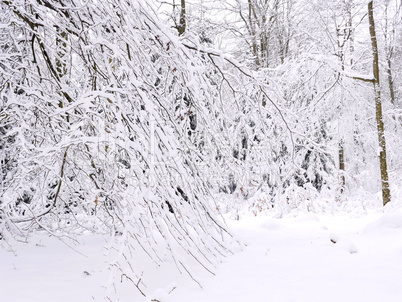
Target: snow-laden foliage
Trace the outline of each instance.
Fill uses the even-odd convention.
[[[292,183],[305,182],[302,161],[294,157],[298,147],[287,122],[292,116],[276,104],[282,98],[265,75],[252,72],[188,34],[180,40],[155,17],[148,6],[137,1],[122,1],[117,4],[105,2],[48,2],[2,1],[2,17],[7,26],[2,28],[2,85],[1,130],[3,155],[1,197],[2,227],[14,235],[22,235],[39,227],[57,234],[70,234],[84,229],[115,234],[124,247],[119,247],[124,259],[129,260],[130,248],[142,248],[157,264],[164,257],[154,252],[153,246],[162,242],[174,257],[178,267],[182,266],[180,255],[173,251],[177,245],[211,271],[219,258],[229,251],[223,240],[228,235],[206,202],[216,192],[233,193],[246,201],[264,187],[273,197],[282,192]]]
[[[285,212],[302,206],[310,212],[314,200],[330,200],[341,205],[353,192],[376,192],[380,188],[372,71],[369,35],[358,26],[366,28],[364,1],[309,2],[308,6],[297,0],[267,3],[238,0],[236,5],[215,2],[214,7],[221,7],[223,20],[219,29],[201,4],[186,15],[200,14],[195,20],[188,20],[186,32],[176,33],[178,6],[173,6],[172,26],[165,25],[148,1],[2,0],[0,15],[0,134],[1,185],[0,190],[0,235],[7,238],[20,238],[41,228],[57,236],[79,233],[85,230],[111,235],[113,239],[113,266],[119,273],[116,280],[131,280],[142,293],[141,263],[131,257],[133,249],[141,250],[157,265],[170,260],[183,272],[189,274],[186,256],[211,272],[223,256],[231,252],[231,236],[220,221],[219,210],[237,212],[246,209],[254,214],[277,207]],[[390,129],[386,134],[390,150],[398,150],[400,143],[400,113],[385,101],[385,120]],[[247,68],[225,53],[214,49],[212,33],[218,33],[221,38],[230,31],[230,40],[226,46],[244,44],[232,52]],[[400,158],[397,152],[390,152],[392,181],[399,184]],[[387,58],[398,51],[390,48],[382,57]],[[121,271],[128,262],[131,272]]]
[[[116,246],[120,255],[114,263],[119,270],[119,261],[130,261],[130,249],[142,248],[155,263],[161,263],[166,256],[155,251],[166,251],[181,270],[184,266],[182,255],[189,255],[211,272],[218,261],[229,252],[228,241],[230,236],[205,201],[205,196],[209,195],[209,186],[197,164],[205,160],[204,149],[207,144],[219,144],[219,136],[215,138],[215,102],[219,101],[219,90],[214,82],[223,80],[209,55],[185,45],[156,19],[149,7],[138,1],[120,1],[116,3],[105,1],[3,1],[1,17],[4,25],[1,29],[1,147],[2,151],[1,208],[1,234],[23,235],[39,227],[57,235],[70,234],[86,229],[96,232],[111,232],[121,244]],[[137,268],[133,266],[133,272],[123,272],[128,279],[136,281]]]

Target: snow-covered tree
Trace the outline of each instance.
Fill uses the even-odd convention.
[[[183,269],[183,255],[189,255],[210,272],[219,260],[230,251],[224,239],[231,237],[215,217],[215,213],[206,202],[210,187],[198,170],[196,156],[202,161],[202,137],[195,132],[207,127],[211,133],[216,133],[212,121],[216,110],[214,103],[218,94],[210,76],[217,68],[210,56],[194,48],[197,44],[184,44],[156,18],[149,6],[139,1],[121,1],[114,3],[107,1],[2,1],[1,10],[5,26],[1,30],[1,124],[2,172],[0,197],[2,233],[17,236],[42,228],[56,235],[71,234],[87,229],[92,232],[110,232],[121,245],[118,249],[121,256],[114,264],[119,271],[124,267],[122,261],[130,263],[130,249],[141,248],[158,264],[166,255],[173,258],[178,268]],[[133,266],[133,272],[120,272],[132,280],[136,280],[137,268]]]

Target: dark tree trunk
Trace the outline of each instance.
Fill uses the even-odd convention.
[[[375,29],[375,23],[373,13],[373,1],[368,2],[368,13],[370,34],[372,47],[373,59],[373,67],[374,81],[373,81],[375,97],[376,119],[377,126],[378,140],[380,150],[379,154],[382,192],[383,204],[384,206],[391,201],[391,196],[389,186],[388,171],[387,167],[386,150],[386,142],[383,118],[380,86],[379,67],[379,60],[377,42],[376,34]]]

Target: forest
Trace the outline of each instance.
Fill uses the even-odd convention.
[[[81,235],[108,237],[110,258],[108,266],[116,283],[127,281],[140,296],[147,296],[138,253],[158,267],[169,261],[193,282],[198,283],[192,267],[199,267],[213,274],[221,262],[247,247],[225,221],[274,214],[282,218],[298,213],[332,214],[374,210],[394,212],[402,207],[402,87],[402,2],[398,0],[124,0],[2,0],[0,6],[0,249],[10,249],[40,234],[74,242]]]

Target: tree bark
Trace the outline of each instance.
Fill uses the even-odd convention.
[[[368,11],[369,27],[372,47],[373,59],[373,71],[374,79],[373,83],[375,96],[376,120],[378,137],[379,149],[380,170],[381,176],[382,193],[383,203],[384,206],[391,201],[391,196],[389,186],[388,171],[387,167],[386,150],[386,142],[383,118],[382,107],[380,84],[379,71],[379,62],[377,42],[376,34],[375,29],[375,23],[373,13],[373,1],[368,2]]]
[[[392,105],[396,105],[395,95],[395,91],[394,87],[392,71],[392,65],[391,61],[390,54],[387,54],[387,68],[388,84],[390,92],[390,98]]]
[[[339,169],[340,173],[339,182],[340,188],[339,192],[342,194],[344,191],[346,183],[345,174],[345,162],[344,147],[344,143],[342,139],[341,140],[339,144],[339,148],[338,152],[339,156]]]
[[[395,106],[396,105],[395,94],[393,79],[392,66],[393,46],[392,48],[391,44],[390,37],[388,33],[388,3],[385,8],[385,28],[384,37],[386,46],[385,49],[386,56],[387,70],[387,76],[389,91],[391,104]],[[396,30],[394,29],[391,31],[393,32]]]
[[[352,60],[353,46],[352,47],[353,39],[351,3],[350,0],[345,0],[343,3],[342,11],[344,14],[346,19],[344,28],[340,27],[341,26],[337,27],[338,54],[341,66],[342,72],[339,76],[340,81],[342,82],[344,77],[345,65],[347,53],[347,43],[349,43],[349,54],[350,58],[349,65],[351,66],[353,62]],[[344,138],[345,137],[341,136],[339,142],[338,148],[339,170],[339,193],[341,194],[344,192],[346,184],[345,171],[345,145]],[[344,91],[342,89],[341,94],[341,99],[340,108],[344,107],[345,95]]]
[[[250,32],[252,43],[252,51],[255,58],[255,65],[259,67],[261,62],[260,62],[258,50],[256,33],[255,22],[256,24],[255,10],[253,6],[254,5],[252,1],[248,0],[248,12],[249,24]]]
[[[181,5],[180,16],[178,30],[179,36],[183,34],[186,30],[186,4],[185,0],[181,0]]]

